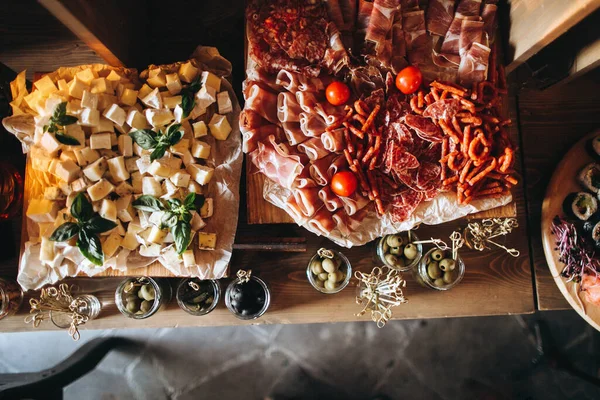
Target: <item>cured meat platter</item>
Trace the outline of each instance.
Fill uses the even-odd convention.
[[[575,280],[568,281],[562,274],[566,264],[560,260],[560,255],[557,249],[556,237],[552,232],[553,221],[555,217],[564,215],[563,204],[569,193],[582,191],[582,189],[576,178],[580,171],[589,163],[594,161],[586,147],[592,138],[598,137],[600,130],[589,134],[574,145],[565,155],[556,168],[547,189],[542,208],[542,223],[541,227],[544,252],[549,268],[556,284],[565,298],[574,310],[578,312],[582,317],[596,329],[600,330],[600,306],[593,304],[585,291],[581,290],[581,284]]]

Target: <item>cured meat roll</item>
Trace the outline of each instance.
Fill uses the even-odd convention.
[[[273,123],[278,123],[277,94],[274,93],[263,88],[254,82],[250,82],[245,92],[246,103],[245,104],[245,108],[253,110],[264,118]]]
[[[288,148],[285,144],[276,142],[276,137],[272,135],[265,141],[259,142],[257,149],[250,153],[250,159],[256,167],[270,179],[286,188],[291,189],[297,176],[301,173],[304,167],[300,156],[295,154],[291,154]]]
[[[278,117],[279,121],[284,122],[299,122],[300,120],[299,114],[303,111],[302,110],[299,105],[296,98],[292,93],[286,92],[282,92],[278,94],[277,103],[277,107]]]
[[[308,226],[324,235],[328,235],[335,227],[336,225],[332,218],[332,214],[327,209],[323,207],[314,215],[312,219],[307,222]]]
[[[320,198],[323,202],[328,211],[333,212],[343,207],[343,201],[339,197],[334,194],[329,186],[326,186],[320,189],[318,194]]]
[[[302,130],[299,122],[283,122],[282,125],[284,133],[290,145],[293,146],[303,142],[309,138],[304,134]]]
[[[300,113],[300,127],[304,135],[311,137],[318,137],[322,135],[325,131],[327,127],[327,124],[323,118],[319,114],[311,113]]]
[[[299,209],[304,216],[308,217],[312,217],[315,213],[320,205],[323,205],[319,199],[318,194],[319,189],[315,187],[310,187],[308,188],[298,188],[293,191],[293,195],[295,199]]]
[[[320,138],[316,137],[305,141],[298,145],[298,150],[306,154],[311,161],[317,160],[324,157],[330,153],[324,148]]]
[[[339,128],[332,131],[327,131],[323,133],[320,137],[324,148],[328,151],[333,153],[337,152],[341,152],[344,148],[344,132],[345,128]]]
[[[445,36],[453,20],[456,3],[456,0],[430,0],[427,11],[427,29],[432,35]]]
[[[329,182],[329,177],[327,173],[327,169],[331,164],[332,160],[337,156],[334,154],[329,154],[329,155],[313,162],[309,166],[310,175],[317,184],[321,186],[326,186]]]

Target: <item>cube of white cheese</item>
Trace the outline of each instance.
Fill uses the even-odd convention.
[[[171,198],[176,197],[179,191],[178,187],[171,181],[169,179],[165,179],[162,183],[162,190],[164,194],[163,194],[162,198]]]
[[[119,182],[124,181],[130,178],[130,175],[125,166],[124,156],[119,156],[107,160],[109,170],[114,182]]]
[[[50,262],[54,260],[55,254],[54,242],[44,237],[43,236],[41,240],[40,251],[40,261],[46,262]]]
[[[136,238],[135,233],[130,232],[128,231],[123,238],[121,242],[121,246],[126,249],[133,251],[140,245]]]
[[[129,222],[133,220],[136,214],[132,205],[132,195],[126,195],[121,197],[116,201],[116,205],[118,210],[117,213],[117,217],[123,222]]]
[[[163,93],[163,103],[164,107],[171,109],[173,109],[182,103],[182,96],[165,96]]]
[[[192,124],[193,128],[194,136],[195,138],[199,138],[203,136],[206,136],[208,132],[206,124],[204,121],[199,121]]]
[[[143,185],[142,174],[138,171],[131,173],[131,184],[133,188],[133,193],[138,194],[143,192]]]
[[[182,138],[179,142],[172,146],[170,146],[170,152],[177,155],[183,155],[185,151],[189,149],[190,142],[189,139],[186,139]]]
[[[190,223],[192,230],[197,231],[205,227],[207,225],[197,212],[193,212],[192,214],[192,218],[190,221]]]
[[[171,74],[167,74],[166,77],[166,85],[168,90],[170,94],[175,95],[179,93],[181,91],[182,87],[180,80],[180,79],[177,73],[173,73]]]
[[[132,139],[130,136],[126,135],[120,135],[118,138],[118,148],[120,153],[125,157],[132,157],[133,155],[133,144]]]
[[[93,109],[97,109],[98,105],[98,95],[93,93],[90,92],[92,91],[84,90],[83,93],[81,101],[81,106],[87,108]]]
[[[216,101],[216,91],[213,87],[207,86],[202,86],[200,90],[196,94],[196,106],[206,109]]]
[[[54,173],[57,177],[66,182],[69,183],[73,181],[81,176],[81,168],[74,162],[70,160],[64,161],[59,161],[55,169]]]
[[[168,231],[160,229],[158,225],[153,225],[148,236],[148,240],[153,243],[160,244],[162,243]]]
[[[60,142],[58,142],[54,135],[46,131],[41,138],[40,145],[44,148],[48,155],[52,157],[56,156],[58,152],[62,146]]]
[[[168,155],[162,158],[169,166],[171,170],[171,172],[176,171],[180,169],[182,164],[182,160],[178,157],[176,157],[170,154],[166,154]]]
[[[195,140],[192,145],[192,155],[196,158],[207,159],[210,155],[211,147],[209,144],[202,141]]]
[[[33,85],[45,95],[49,95],[51,93],[58,91],[58,89],[52,80],[48,75],[44,75],[44,76],[33,83]]]
[[[101,207],[99,213],[103,218],[116,222],[117,220],[117,207],[116,202],[105,198],[105,199],[102,200]]]
[[[162,194],[161,184],[152,177],[143,177],[142,180],[142,190],[143,194],[147,195],[151,195],[155,197],[160,197]]]
[[[105,239],[102,244],[102,250],[104,254],[105,259],[109,259],[116,253],[117,249],[121,246],[122,238],[116,231],[112,231]]]
[[[210,233],[198,232],[199,242],[199,249],[204,250],[214,250],[216,247],[216,243],[217,237],[216,233]]]
[[[87,187],[87,192],[89,196],[92,201],[99,201],[105,197],[114,190],[114,186],[111,183],[104,179],[102,179],[96,183],[88,188]]]
[[[54,112],[57,106],[63,102],[65,100],[60,96],[55,94],[51,94],[45,101],[44,112],[49,116],[53,115]]]
[[[200,210],[200,216],[203,218],[208,218],[212,216],[214,211],[214,206],[213,199],[211,198],[205,198],[204,204],[203,205]]]
[[[134,189],[132,185],[127,182],[122,182],[116,186],[115,191],[118,195],[122,197],[124,196],[131,195],[134,191]]]
[[[138,91],[128,88],[124,88],[119,98],[120,102],[121,103],[126,105],[131,106],[135,105],[137,101]]]
[[[151,127],[147,120],[145,116],[135,108],[132,108],[127,114],[125,121],[130,126],[135,129],[145,129]]]
[[[189,174],[182,171],[179,171],[170,176],[170,178],[171,182],[178,187],[187,187],[190,181],[190,176]]]
[[[117,125],[121,126],[125,123],[126,117],[126,112],[120,107],[116,104],[112,104],[111,106],[106,109],[103,113],[104,116],[113,122]]]
[[[214,169],[206,166],[195,164],[189,164],[186,169],[189,174],[190,174],[191,178],[201,185],[205,185],[211,180],[214,173]]]
[[[153,90],[147,95],[142,99],[142,102],[147,105],[147,106],[155,109],[159,109],[163,107],[162,97],[160,93],[158,88],[156,88]]]
[[[207,71],[203,71],[201,76],[201,80],[202,86],[207,86],[213,88],[216,92],[220,91],[221,85],[221,78],[214,74],[214,73]]]
[[[181,64],[179,69],[178,74],[183,81],[189,83],[193,81],[196,77],[198,74],[199,70],[189,61],[187,63]]]
[[[77,99],[82,99],[84,90],[91,90],[90,86],[83,82],[79,77],[75,76],[75,78],[70,82],[69,87],[69,96],[73,97]]]
[[[182,253],[182,257],[183,259],[184,265],[186,268],[190,268],[196,266],[195,255],[194,257],[194,252],[192,249],[188,249]]]
[[[98,109],[98,110],[102,112],[103,111],[113,104],[117,103],[118,102],[118,98],[114,95],[108,94],[104,93],[106,94],[99,94]]]
[[[125,165],[127,170],[131,173],[139,170],[139,169],[136,162],[141,157],[137,157],[133,156],[125,159]]]
[[[138,169],[141,174],[145,174],[147,172],[151,165],[150,156],[146,154],[145,154],[140,157],[139,158],[136,162]]]
[[[67,104],[66,110],[66,114],[73,116],[79,116],[82,110],[81,104],[80,100],[76,99],[71,99]]]
[[[188,150],[183,152],[182,159],[183,163],[186,167],[190,165],[190,164],[194,164],[196,161],[194,157],[192,156],[191,151]]]
[[[87,178],[84,176],[77,179],[71,183],[71,187],[72,191],[78,193],[83,191],[89,186],[89,182]]]
[[[161,177],[166,178],[170,176],[172,172],[167,160],[163,158],[164,159],[155,160],[152,162],[147,172],[152,175]]]
[[[190,180],[190,181],[187,188],[189,192],[192,192],[198,194],[203,194],[204,192],[203,188],[200,184],[193,180]]]
[[[114,133],[114,125],[112,121],[104,117],[100,117],[99,122],[97,125],[91,128],[91,132],[92,134],[109,132],[110,133]]]
[[[65,133],[67,135],[72,137],[77,140],[80,144],[81,145],[76,147],[81,147],[85,146],[85,133],[79,124],[72,124],[64,127]],[[74,150],[74,147],[70,147],[73,148]]]
[[[58,202],[53,201],[45,199],[30,199],[26,213],[27,217],[31,219],[32,221],[40,223],[47,222],[54,222],[59,208]]]
[[[105,78],[101,77],[103,78],[97,78],[91,81],[91,93],[100,94],[104,93],[108,93],[110,94],[114,93],[114,90],[111,83]]]
[[[44,199],[49,200],[53,200],[53,201],[62,199],[66,198],[66,196],[60,188],[55,186],[49,186],[44,189]]]
[[[62,161],[70,160],[74,162],[77,162],[77,160],[73,151],[67,151],[63,150],[60,155],[59,159]]]
[[[218,113],[221,114],[225,114],[229,113],[233,111],[232,101],[231,100],[228,91],[224,91],[217,94]]]
[[[92,163],[97,160],[100,156],[98,152],[88,147],[84,147],[83,149],[77,150],[79,149],[74,150],[75,156],[79,165],[83,167]]]
[[[147,109],[144,111],[147,121],[154,127],[158,127],[163,126],[168,124],[174,120],[174,116],[172,112],[168,109]]]
[[[100,114],[98,110],[96,109],[83,108],[79,116],[79,124],[83,126],[87,126],[91,127],[95,126],[99,124]]]
[[[94,134],[90,136],[90,148],[95,150],[98,149],[111,149],[111,134],[109,133],[97,133],[99,134]]]
[[[231,132],[232,129],[226,117],[226,116],[218,114],[214,114],[209,123],[210,132],[215,139],[220,140],[226,140]]]

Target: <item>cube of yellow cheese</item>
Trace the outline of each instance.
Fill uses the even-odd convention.
[[[153,90],[149,85],[145,84],[144,83],[140,89],[139,89],[137,97],[141,100],[150,94]]]
[[[192,145],[192,149],[191,151],[193,156],[197,158],[206,159],[210,156],[211,147],[209,144],[202,141],[195,140]]]
[[[83,173],[87,179],[93,182],[97,182],[102,178],[108,167],[105,157],[101,157],[83,169]]]
[[[149,128],[150,126],[144,115],[136,109],[132,107],[129,111],[127,115],[126,122],[130,127],[139,130]]]
[[[213,168],[196,164],[189,164],[186,169],[189,174],[190,174],[191,178],[201,185],[205,185],[211,180],[214,173],[214,169]]]
[[[172,146],[170,146],[170,151],[174,154],[179,155],[183,155],[185,151],[189,149],[190,141],[187,139],[182,138],[179,142]]]
[[[89,85],[90,85],[93,80],[97,77],[94,73],[90,68],[87,68],[83,70],[76,73],[75,78],[81,80],[84,84]]]
[[[69,87],[65,79],[59,79],[57,82],[59,93],[63,96],[68,96],[69,88]]]
[[[187,62],[183,64],[181,64],[179,69],[178,74],[183,81],[189,83],[193,81],[196,77],[197,76],[199,71],[198,68],[194,67],[190,61]]]
[[[126,135],[120,135],[118,138],[118,148],[120,153],[125,157],[132,157],[133,155],[133,144],[132,139],[130,136]]]
[[[79,118],[79,124],[83,126],[93,127],[99,124],[100,114],[98,110],[96,109],[83,108],[80,113]]]
[[[182,96],[177,95],[175,96],[164,96],[163,94],[162,98],[163,104],[166,108],[173,109],[177,106],[181,104],[182,100]]]
[[[161,244],[167,234],[167,231],[165,230],[160,229],[157,225],[152,226],[152,227],[148,236],[148,241],[153,242],[151,243]]]
[[[147,106],[155,109],[159,109],[163,107],[162,99],[162,95],[160,93],[158,88],[153,89],[148,95],[143,98],[142,97],[142,102]]]
[[[185,268],[190,268],[196,266],[196,264],[194,252],[192,249],[187,249],[189,250],[184,251],[182,255],[183,260]]]
[[[138,91],[132,89],[126,88],[124,88],[119,98],[121,103],[126,105],[131,106],[135,105],[137,101]]]
[[[227,91],[224,91],[217,94],[218,113],[221,114],[225,114],[229,113],[233,111],[233,108],[231,100]]]
[[[97,78],[91,81],[91,92],[97,94],[107,93],[111,94],[115,92],[114,91],[111,83],[105,78]]]
[[[165,86],[167,82],[165,73],[159,68],[156,68],[149,71],[149,78],[147,79],[147,83],[152,86],[156,88]]]
[[[120,107],[116,104],[113,104],[107,108],[103,113],[105,117],[113,122],[117,125],[121,126],[125,123],[126,117],[126,112]]]
[[[114,186],[111,183],[104,179],[102,179],[86,189],[89,196],[92,201],[99,201],[105,197],[114,190]]]
[[[226,140],[231,132],[232,129],[226,117],[226,116],[218,114],[214,114],[209,123],[210,134],[218,140]]]
[[[204,136],[206,136],[208,132],[206,124],[204,121],[199,121],[197,122],[192,124],[193,127],[194,137],[197,138]]]
[[[40,223],[47,222],[54,222],[56,216],[59,209],[59,205],[57,202],[45,199],[34,199],[30,199],[26,213],[27,217],[31,219],[32,221]]]
[[[121,246],[126,249],[133,251],[140,245],[136,238],[136,234],[128,231],[123,238],[121,242]]]
[[[98,152],[88,147],[85,147],[81,149],[75,149],[74,152],[78,164],[83,167],[92,163],[97,160],[100,156]]]
[[[101,207],[99,213],[103,218],[116,222],[117,220],[117,207],[116,202],[105,198],[105,199],[102,200]]]
[[[170,176],[172,172],[168,162],[166,159],[162,158],[162,159],[153,161],[147,171],[149,173],[152,175],[166,178]]]
[[[130,178],[130,175],[125,166],[124,156],[119,156],[107,160],[108,167],[111,175],[114,182],[121,182],[126,180]]]
[[[69,87],[69,95],[77,99],[82,99],[84,90],[91,90],[90,86],[80,79],[79,77],[75,76],[75,78],[70,82]]]
[[[63,161],[59,161],[57,165],[54,172],[55,175],[62,180],[68,183],[70,183],[76,179],[81,176],[81,170],[79,166],[74,162],[70,160]]]
[[[217,237],[216,233],[210,233],[198,232],[199,244],[199,249],[204,250],[214,250],[216,247],[216,243]]]
[[[98,95],[93,93],[92,93],[86,89],[86,90],[83,91],[83,95],[81,101],[81,106],[86,108],[97,109],[98,105]]]
[[[162,194],[162,189],[160,184],[157,180],[152,177],[143,177],[142,182],[142,191],[144,195],[151,195],[155,197],[160,197]],[[135,190],[135,185],[134,188]]]
[[[174,120],[174,116],[172,112],[168,109],[145,109],[145,115],[147,120],[153,127],[157,127],[166,125],[170,123],[170,122]]]
[[[203,218],[208,218],[212,216],[214,212],[214,203],[212,198],[206,198],[203,205],[200,210],[200,216]]]
[[[52,80],[48,75],[44,75],[43,77],[34,82],[34,84],[33,84],[37,90],[41,91],[41,93],[47,96],[51,93],[58,91],[58,89]]]
[[[104,254],[105,260],[111,258],[116,252],[121,245],[122,238],[116,231],[112,231],[106,238],[102,244],[102,250]]]
[[[212,87],[216,92],[220,91],[221,85],[221,78],[211,72],[207,71],[203,71],[202,73],[201,80],[202,86]]]
[[[101,133],[107,132],[112,133],[114,132],[114,126],[113,122],[108,119],[104,117],[100,117],[98,125],[94,126],[90,129],[92,134]]]
[[[90,148],[95,150],[98,149],[111,149],[111,134],[109,133],[98,133],[90,136]]]
[[[115,82],[119,83],[123,79],[116,71],[112,70],[106,78],[108,81]]]
[[[167,74],[166,77],[166,85],[168,90],[171,95],[175,95],[179,93],[181,91],[182,87],[180,80],[180,79],[177,73],[173,73],[171,74]]]
[[[190,179],[190,175],[184,172],[180,171],[178,171],[169,178],[170,180],[175,186],[180,187],[186,187],[189,185]]]

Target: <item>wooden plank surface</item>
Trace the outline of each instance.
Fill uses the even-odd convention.
[[[525,61],[600,7],[600,2],[596,0],[509,0],[510,9],[509,16],[507,63],[507,73],[511,72]]]
[[[568,84],[556,86],[543,91],[525,89],[520,92],[518,98],[520,128],[524,158],[528,213],[532,256],[534,268],[538,308],[544,310],[567,309],[569,306],[555,284],[548,267],[543,253],[540,228],[542,201],[550,178],[556,166],[569,148],[582,137],[600,126],[600,71],[595,71]]]

